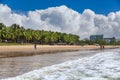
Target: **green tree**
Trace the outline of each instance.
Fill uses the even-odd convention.
[[[41,32],[37,30],[33,30],[35,31],[32,31],[32,35],[34,40],[36,41],[40,41],[41,39]]]
[[[24,30],[23,32],[24,38],[28,44],[30,41],[31,39],[32,41],[32,31],[30,30]]]
[[[52,43],[56,43],[61,42],[70,44],[68,43],[74,43],[74,44],[79,42],[79,36],[71,34],[62,33],[58,32],[45,31],[41,30],[43,31],[38,30],[26,29],[25,28],[20,26],[21,25],[13,24],[9,27],[7,27],[2,23],[0,23],[0,41],[2,40],[6,40],[14,42],[18,42],[20,39],[20,41],[23,40],[29,43],[29,42],[33,43],[35,41],[40,42],[46,44]]]
[[[51,36],[51,41],[52,43],[56,43],[59,42],[59,34],[57,32],[53,32]]]

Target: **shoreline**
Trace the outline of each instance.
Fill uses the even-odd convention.
[[[35,51],[34,49],[34,45],[13,45],[11,46],[0,46],[0,58],[16,57],[25,56],[39,55],[42,54],[40,55],[44,54],[48,54],[60,52],[69,52],[73,51],[88,50],[100,50],[100,47],[99,46],[89,45],[83,46],[69,45],[37,45],[37,49]],[[109,49],[120,48],[120,46],[105,46],[105,49]]]

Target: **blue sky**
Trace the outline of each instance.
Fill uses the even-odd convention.
[[[83,9],[90,9],[94,11],[94,12],[98,14],[102,14],[106,15],[110,12],[115,12],[120,10],[120,0],[0,0],[0,3],[5,4],[6,4],[13,10],[17,12],[26,12],[31,10],[33,11],[37,9],[45,9],[49,7],[53,7],[62,5],[66,5],[67,7],[71,8],[76,11],[80,13],[81,13],[85,10]]]

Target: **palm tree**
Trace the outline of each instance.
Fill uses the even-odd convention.
[[[38,41],[42,40],[41,39],[41,32],[37,30],[33,30],[35,31],[32,31],[33,40]]]
[[[26,41],[27,43],[31,42],[29,41],[32,40],[32,34],[31,30],[24,30],[23,34]]]
[[[57,32],[53,32],[51,36],[51,42],[55,43],[59,42],[59,34]]]

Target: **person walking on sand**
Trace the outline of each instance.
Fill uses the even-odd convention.
[[[100,45],[100,49],[103,50],[104,49],[104,45]]]
[[[34,54],[36,54],[37,46],[35,41],[34,46]]]
[[[34,48],[36,51],[37,47],[36,42],[34,45]]]

